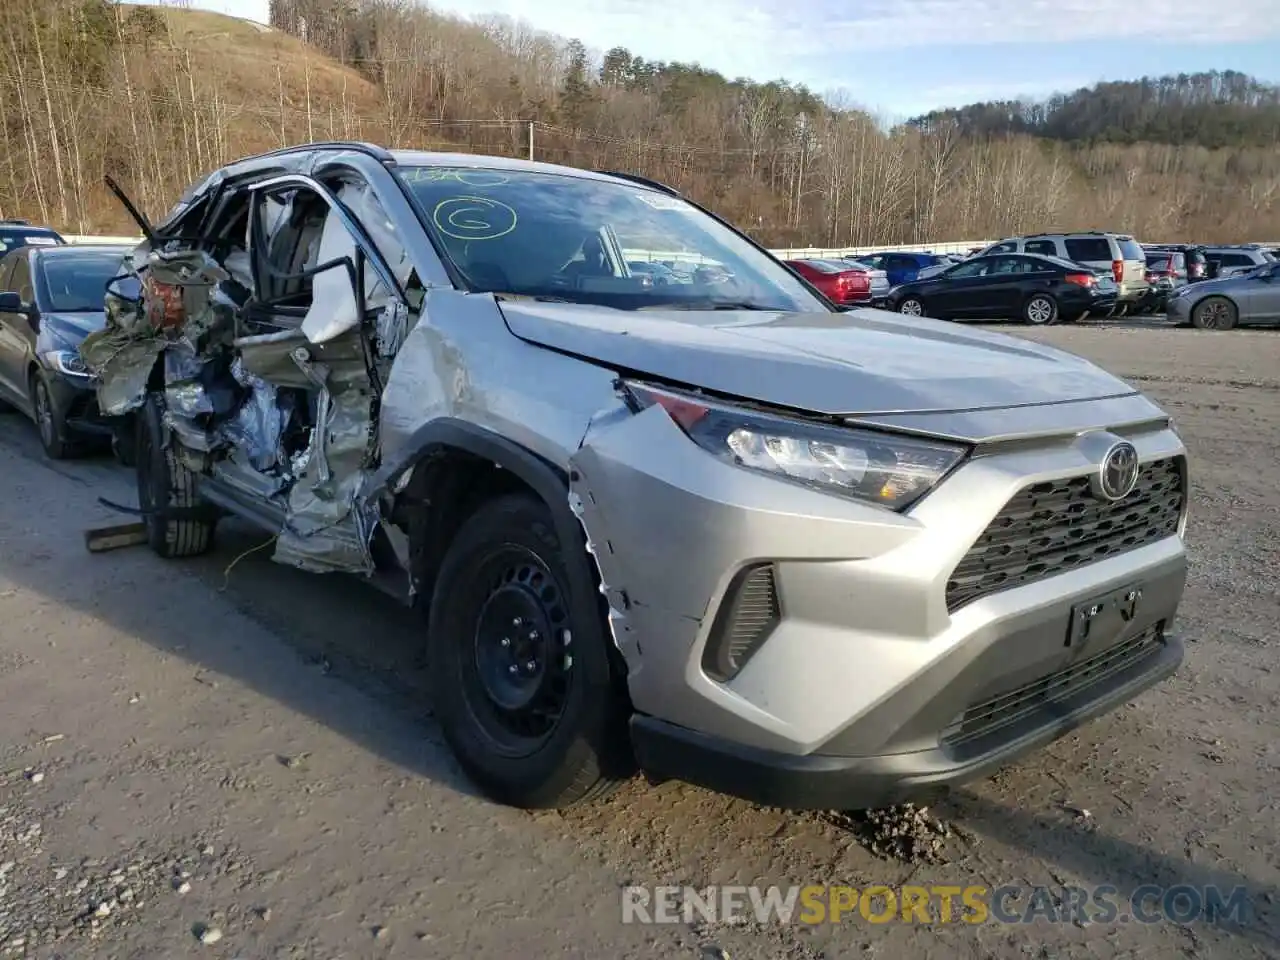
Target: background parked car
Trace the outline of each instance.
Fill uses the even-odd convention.
[[[945,319],[1020,319],[1037,326],[1054,323],[1060,319],[1079,320],[1093,313],[1107,314],[1115,307],[1117,286],[1110,277],[1098,275],[1087,266],[1055,258],[1035,255],[1000,254],[970,259],[951,268],[938,276],[914,281],[892,289],[888,301],[888,308],[904,314]]]
[[[1217,264],[1216,277],[1225,278],[1250,272],[1265,263],[1274,262],[1275,258],[1265,249],[1255,244],[1231,245],[1210,246],[1205,248],[1205,254],[1209,262]]]
[[[1147,252],[1149,267],[1151,263],[1151,255],[1165,253],[1172,255],[1181,255],[1185,279],[1188,284],[1208,279],[1208,262],[1204,247],[1196,244],[1162,244],[1142,244],[1143,248]],[[1179,262],[1175,259],[1172,265],[1177,266]]]
[[[0,220],[0,256],[25,246],[39,245],[44,246],[66,244],[65,240],[60,234],[48,227],[32,226],[28,221],[20,219]]]
[[[784,261],[787,265],[811,283],[833,302],[839,305],[867,304],[871,302],[871,278],[869,268],[841,261],[814,259]]]
[[[1147,295],[1138,304],[1138,312],[1164,311],[1172,293],[1188,283],[1186,256],[1182,253],[1168,250],[1157,250],[1148,248],[1146,278],[1149,284]]]
[[[922,269],[932,267],[944,268],[952,263],[945,258],[930,253],[902,252],[893,251],[859,256],[854,258],[856,262],[867,266],[874,270],[881,270],[885,272],[889,286],[896,286],[916,279]]]
[[[104,326],[104,286],[119,273],[129,247],[72,245],[24,246],[0,258],[0,403],[16,407],[36,422],[45,452],[55,460],[75,455],[95,437],[110,438],[111,430],[98,416],[93,379],[79,355],[79,345],[88,334]]]
[[[1135,309],[1145,298],[1148,286],[1146,275],[1147,264],[1143,247],[1130,235],[1093,231],[1073,233],[1046,233],[1006,239],[987,248],[983,255],[1005,252],[1035,254],[1056,258],[1087,266],[1099,275],[1110,274],[1117,287],[1116,315],[1123,315]]]
[[[881,269],[874,268],[864,263],[858,258],[840,258],[838,262],[847,264],[852,267],[867,271],[870,281],[870,305],[875,306],[882,306],[892,285],[886,272]]]
[[[1168,318],[1180,324],[1190,323],[1202,330],[1229,330],[1240,324],[1280,324],[1280,262],[1266,262],[1248,272],[1185,286],[1171,296],[1167,309]]]

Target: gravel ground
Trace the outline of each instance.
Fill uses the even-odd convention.
[[[1141,324],[1007,330],[1084,354],[1144,388],[1173,414],[1193,454],[1192,570],[1180,625],[1192,638],[1185,667],[1172,680],[994,778],[959,789],[930,809],[802,814],[762,808],[679,784],[631,784],[606,802],[566,814],[527,815],[478,800],[441,743],[422,692],[421,626],[355,581],[312,578],[244,553],[261,539],[231,526],[214,556],[168,565],[139,549],[92,557],[81,546],[84,527],[118,520],[95,500],[132,498],[130,478],[105,460],[52,464],[43,459],[29,424],[12,415],[0,419],[0,803],[0,957],[169,958],[183,954],[252,958],[523,956],[748,958],[939,957],[1280,957],[1280,853],[1276,563],[1280,547],[1280,335],[1266,330],[1211,334]],[[926,924],[794,926],[622,925],[620,887],[662,884],[874,884],[1215,885],[1250,889],[1253,914],[1243,926],[1041,923],[1031,928]]]

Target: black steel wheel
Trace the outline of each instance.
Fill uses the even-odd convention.
[[[487,585],[488,592],[474,616],[476,623],[470,656],[463,660],[462,680],[473,711],[501,751],[514,756],[528,756],[546,742],[565,712],[573,666],[572,632],[569,624],[565,590],[545,563],[533,551],[511,543],[496,548],[477,565],[476,582]]]
[[[452,540],[436,579],[429,608],[428,655],[434,712],[464,770],[488,795],[503,803],[528,808],[561,808],[599,795],[635,771],[625,727],[629,712],[623,687],[609,657],[610,638],[586,547],[580,538],[565,547],[549,507],[533,495],[510,494],[484,503],[467,519]]]

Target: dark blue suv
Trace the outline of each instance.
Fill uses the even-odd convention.
[[[856,257],[857,261],[885,272],[891,287],[916,280],[920,270],[926,267],[949,263],[947,258],[930,253],[891,251]]]

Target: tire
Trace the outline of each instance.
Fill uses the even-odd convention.
[[[573,593],[570,585],[596,582],[584,544],[561,544],[548,506],[530,494],[509,494],[484,503],[461,525],[441,565],[430,606],[427,651],[435,714],[461,766],[475,783],[497,802],[529,809],[561,808],[600,796],[635,772],[626,725],[630,710],[610,662],[607,623],[595,591]]]
[[[904,315],[919,317],[926,317],[924,302],[915,296],[910,296],[905,298],[899,303],[897,312]]]
[[[1126,302],[1118,304],[1113,312],[1112,316],[1117,318],[1126,316],[1130,314],[1131,310],[1130,304]]]
[[[197,475],[181,462],[171,447],[168,428],[163,424],[163,395],[151,393],[136,416],[136,472],[139,506],[143,511],[149,547],[165,560],[196,556],[208,552],[213,544],[216,522],[211,513],[209,518],[165,516],[166,510],[200,507],[197,489]]]
[[[68,437],[68,430],[63,411],[58,408],[45,376],[40,370],[32,371],[30,385],[33,413],[41,444],[47,456],[53,460],[64,460],[73,457],[77,451],[76,446]]]
[[[1059,309],[1055,300],[1050,296],[1043,294],[1035,294],[1026,301],[1023,310],[1023,319],[1030,324],[1040,326],[1050,325],[1057,322],[1059,315]]]
[[[1238,310],[1233,302],[1222,296],[1210,296],[1199,302],[1192,310],[1191,320],[1194,327],[1204,330],[1232,330],[1238,321]]]

